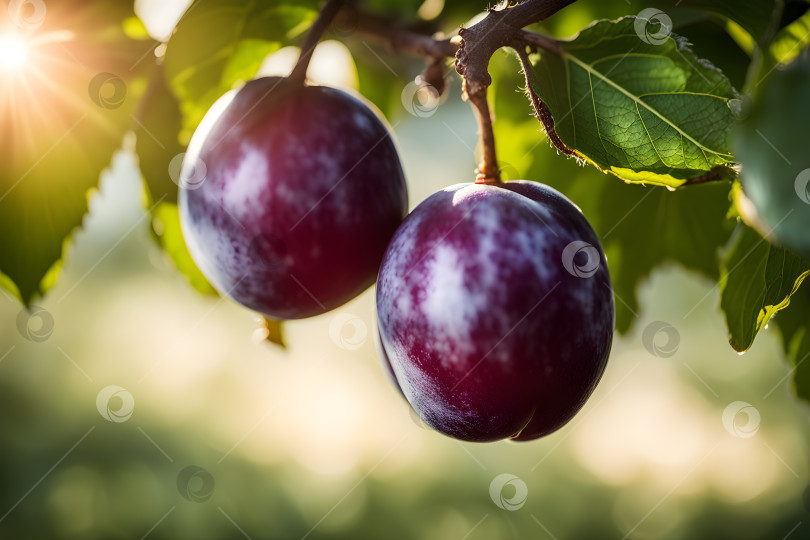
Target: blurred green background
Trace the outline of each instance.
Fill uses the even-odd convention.
[[[382,374],[375,353],[373,290],[321,317],[285,324],[288,350],[255,340],[256,317],[229,300],[200,297],[172,267],[150,236],[150,218],[141,205],[141,180],[132,151],[122,150],[105,173],[81,232],[76,233],[60,280],[31,317],[7,294],[0,300],[0,516],[0,538],[119,539],[312,538],[461,539],[526,538],[574,539],[613,538],[729,539],[810,538],[810,509],[803,496],[808,482],[809,411],[791,394],[789,371],[774,330],[767,330],[743,357],[728,346],[715,283],[673,265],[657,269],[640,288],[640,308],[627,335],[617,335],[605,377],[581,413],[559,432],[532,443],[463,444],[426,429]],[[452,75],[446,99],[414,105],[405,83],[423,69],[419,60],[387,67],[384,51],[378,60],[402,79],[384,110],[399,142],[413,207],[431,193],[450,184],[473,180],[477,135],[473,114],[459,98],[460,80]],[[522,83],[514,56],[498,53],[491,70],[503,74],[495,91],[499,151],[507,177],[544,181],[568,193],[576,204],[578,191],[619,181],[556,155],[544,139],[518,86]],[[321,82],[357,88],[357,74],[345,47],[332,40],[317,51],[310,75]],[[564,10],[545,30],[556,36],[568,36],[598,17],[634,14],[639,5],[580,3]],[[140,9],[154,33],[168,32],[176,6],[145,1]],[[285,73],[296,51],[284,48],[267,61],[262,73]],[[594,224],[603,239],[620,223],[603,219]],[[694,31],[697,53],[710,57],[711,44],[699,49],[700,31]]]

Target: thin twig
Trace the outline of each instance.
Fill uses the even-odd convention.
[[[355,33],[368,37],[394,51],[429,58],[454,58],[459,48],[459,40],[454,36],[438,39],[423,33],[419,33],[403,26],[397,21],[355,8],[346,6],[337,14],[337,20],[343,19],[346,24],[352,26]],[[555,39],[539,33],[526,30],[522,30],[515,35],[517,41],[509,45],[517,46],[524,44],[558,54],[563,51]]]
[[[495,140],[491,113],[487,99],[487,90],[492,81],[488,71],[489,60],[500,47],[513,47],[522,56],[524,71],[529,77],[528,60],[524,61],[526,46],[560,55],[562,51],[557,41],[547,36],[523,30],[524,26],[543,20],[576,0],[526,0],[513,7],[490,11],[484,19],[469,28],[461,28],[457,38],[439,39],[412,31],[393,21],[357,9],[352,6],[343,10],[340,15],[349,21],[357,33],[371,37],[396,51],[422,56],[428,58],[428,70],[436,71],[444,58],[455,57],[455,69],[463,78],[463,96],[474,106],[478,121],[482,145],[482,158],[478,171],[477,181],[483,183],[500,183],[500,174],[496,157]],[[561,141],[554,130],[554,124],[549,110],[539,99],[527,80],[533,104],[549,138],[559,150],[567,154],[573,153]]]
[[[527,91],[533,106],[537,118],[543,126],[547,137],[560,152],[567,155],[575,155],[577,154],[566,146],[556,133],[554,121],[548,106],[541,100],[534,90],[533,85],[533,78],[530,64],[526,50],[522,48],[515,49],[521,62],[522,68],[525,78]]]
[[[698,176],[687,179],[680,187],[684,187],[689,186],[718,181],[731,180],[734,178],[734,171],[731,167],[720,165],[713,168],[708,172]]]

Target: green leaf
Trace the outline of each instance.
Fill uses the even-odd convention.
[[[600,236],[606,254],[616,296],[616,327],[621,332],[627,332],[639,308],[637,294],[638,286],[655,268],[672,261],[712,279],[718,279],[717,255],[720,249],[727,241],[733,228],[733,222],[727,219],[729,185],[725,183],[713,183],[672,192],[658,187],[643,187],[604,180],[602,188],[585,201],[582,194],[589,187],[581,186],[574,196]]]
[[[767,43],[772,35],[781,15],[783,1],[779,0],[759,0],[743,2],[736,0],[669,0],[662,5],[665,11],[670,4],[682,8],[694,8],[720,15],[734,22],[744,29],[756,41],[761,44]]]
[[[88,194],[97,184],[102,169],[110,164],[113,151],[121,147],[140,89],[135,77],[153,42],[128,39],[123,30],[123,21],[132,15],[132,4],[111,5],[107,2],[69,2],[49,3],[42,25],[19,30],[32,46],[28,60],[19,71],[4,72],[0,80],[0,214],[0,271],[16,285],[10,288],[6,279],[0,280],[0,286],[14,290],[23,302],[30,303],[36,294],[43,294],[54,280],[67,238],[79,226],[86,211]],[[21,3],[20,10],[29,8],[29,4]]]
[[[740,223],[731,240],[730,245],[721,260],[720,305],[725,314],[731,346],[739,352],[747,350],[752,344],[758,332],[767,325],[772,316],[790,303],[791,295],[795,293],[802,281],[810,272],[810,261],[802,259],[789,251],[770,244],[752,229]]]
[[[670,191],[666,189],[618,182],[590,167],[579,167],[574,160],[561,159],[548,141],[538,140],[539,123],[528,115],[530,106],[524,101],[515,99],[514,89],[519,83],[512,58],[504,59],[493,58],[490,71],[493,75],[493,103],[497,120],[494,125],[499,148],[500,165],[506,168],[508,179],[520,178],[541,181],[563,192],[580,208],[598,234],[606,254],[616,299],[616,329],[623,333],[629,330],[639,309],[636,290],[651,272],[662,265],[674,263],[714,280],[719,279],[718,258],[720,250],[727,242],[734,228],[734,221],[728,218],[730,184],[726,182],[713,182],[698,186]]]
[[[789,362],[793,365],[793,385],[797,395],[806,401],[810,402],[810,354],[810,289],[806,284],[791,296],[790,305],[778,313],[773,319],[780,330],[784,349]]]
[[[182,119],[179,103],[167,86],[162,66],[156,66],[140,104],[136,116],[137,121],[135,129],[136,141],[135,149],[138,159],[140,169],[150,193],[151,200],[174,203],[177,199],[178,187],[176,181],[179,176],[179,167],[185,147],[179,143],[178,137],[182,126]],[[172,174],[177,175],[173,181]]]
[[[724,73],[734,87],[739,89],[744,87],[749,66],[751,62],[750,52],[740,46],[729,34],[728,25],[722,25],[713,18],[692,21],[686,24],[675,27],[677,33],[687,39],[696,55],[707,59]]]
[[[773,60],[782,64],[786,64],[793,60],[810,41],[810,9],[802,15],[785,27],[778,31],[769,45],[769,50]]]
[[[213,288],[194,262],[184,240],[180,224],[179,211],[176,204],[164,202],[157,205],[153,210],[152,229],[160,244],[169,256],[180,273],[186,277],[194,289],[205,295],[218,295],[217,291]]]
[[[683,39],[671,35],[658,35],[644,28],[652,23],[632,16],[613,21],[600,21],[585,29],[571,41],[560,42],[561,54],[543,53],[530,71],[531,87],[550,108],[557,133],[566,146],[597,166],[627,181],[678,187],[691,177],[699,176],[716,167],[733,161],[726,140],[739,103],[736,93],[724,75],[707,62],[696,58]]]
[[[253,77],[268,54],[305,32],[318,13],[316,0],[293,3],[282,3],[271,0],[258,0],[247,2],[240,0],[202,0],[193,4],[180,21],[168,44],[165,60],[166,74],[172,89],[180,101],[184,120],[181,140],[187,142],[196,126],[216,99],[239,83]]]
[[[185,148],[178,141],[178,135],[181,129],[181,116],[178,102],[167,86],[162,67],[157,65],[139,107],[135,132],[137,138],[135,147],[140,169],[148,191],[148,207],[152,207],[152,226],[153,236],[161,248],[165,250],[179,272],[185,276],[193,287],[202,294],[213,295],[217,293],[198,268],[189,253],[181,231],[178,209],[176,205],[180,166]],[[156,206],[153,201],[160,201]]]
[[[805,133],[810,122],[810,54],[804,54],[784,69],[775,70],[763,83],[754,99],[747,117],[732,133],[732,146],[742,165],[741,180],[743,191],[754,207],[739,207],[741,215],[770,241],[810,258],[810,160]]]

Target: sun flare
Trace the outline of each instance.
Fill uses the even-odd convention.
[[[0,35],[0,68],[10,71],[15,71],[21,69],[25,64],[28,56],[29,48],[27,41],[19,36],[12,34]]]

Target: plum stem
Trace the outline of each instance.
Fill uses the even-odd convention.
[[[487,100],[487,90],[492,81],[488,71],[488,64],[494,52],[503,47],[511,47],[518,50],[529,45],[546,49],[559,55],[560,49],[556,41],[546,36],[528,34],[522,27],[543,20],[576,0],[525,0],[517,5],[489,11],[486,17],[476,24],[459,30],[460,43],[455,62],[456,71],[464,78],[463,97],[471,102],[476,109],[483,152],[476,182],[496,184],[501,181],[496,157],[494,132],[492,124],[492,117]]]
[[[479,134],[481,138],[482,146],[482,155],[480,164],[477,171],[476,183],[496,184],[501,183],[500,172],[496,155],[495,139],[491,112],[488,104],[487,95],[487,87],[482,87],[474,94],[469,94],[466,89],[467,83],[466,78],[464,82],[465,93],[475,109],[479,127]]]
[[[297,62],[288,78],[291,81],[297,84],[304,85],[306,78],[306,73],[314,51],[321,38],[343,5],[346,0],[327,0],[327,1],[310,28],[304,38],[301,45],[301,52]]]
[[[391,49],[425,57],[429,60],[424,79],[437,88],[440,95],[445,86],[441,65],[444,58],[455,57],[455,69],[463,78],[463,97],[473,105],[477,117],[482,146],[482,156],[477,173],[476,183],[496,184],[501,182],[496,153],[492,114],[487,99],[487,90],[492,81],[487,69],[490,58],[500,47],[511,47],[519,51],[527,46],[545,50],[554,54],[561,54],[561,48],[555,39],[522,29],[526,26],[543,20],[577,0],[524,0],[514,6],[491,10],[481,21],[467,28],[460,28],[457,37],[441,39],[412,31],[393,21],[356,9],[351,3],[344,8],[342,0],[328,0],[304,39],[301,49],[301,55],[289,78],[293,81],[304,84],[307,67],[315,47],[328,26],[339,13],[359,33],[373,37],[387,44]]]

